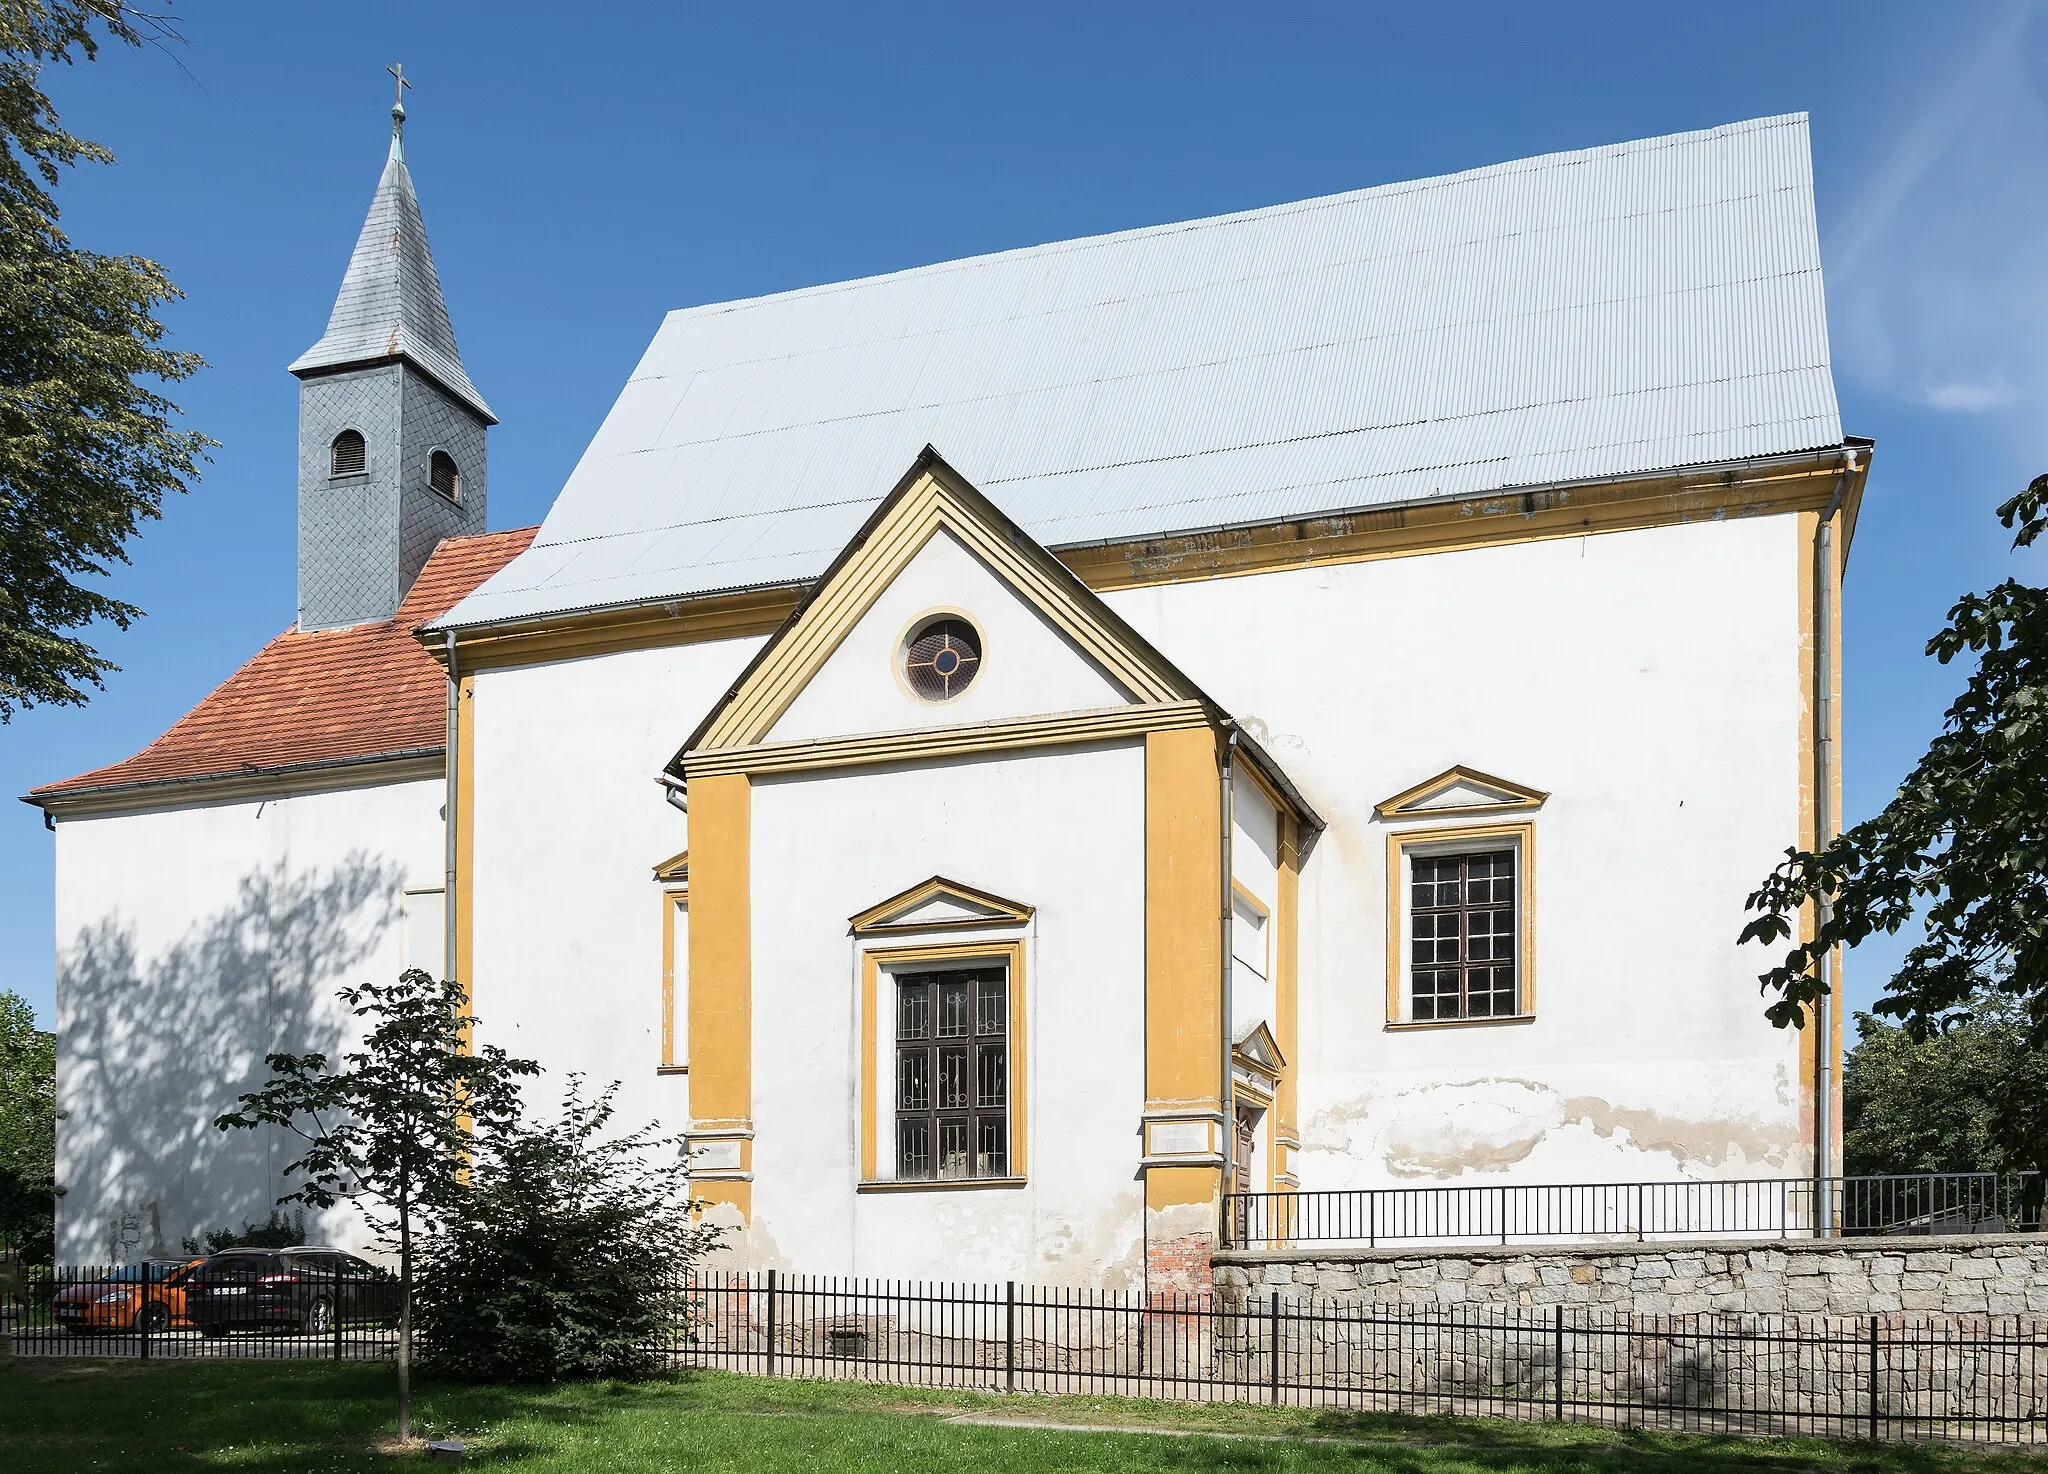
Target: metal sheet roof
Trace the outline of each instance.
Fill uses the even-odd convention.
[[[532,548],[451,611],[444,624],[466,626],[808,579],[819,574],[927,442],[1043,543],[1054,547],[1635,473],[1839,444],[1842,435],[1829,360],[1805,114],[1527,160],[1218,217],[1036,247],[670,314],[555,502]]]
[[[496,420],[463,367],[403,150],[400,115],[395,115],[391,148],[322,338],[289,366],[292,373],[302,375],[393,358],[409,358],[490,423]]]

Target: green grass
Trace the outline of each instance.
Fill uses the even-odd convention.
[[[1668,1436],[1549,1425],[1075,1397],[1003,1397],[818,1382],[773,1382],[705,1372],[649,1383],[523,1389],[424,1385],[417,1402],[422,1433],[470,1440],[469,1468],[587,1474],[602,1470],[846,1474],[905,1469],[1035,1474],[1039,1471],[1211,1471],[1215,1474],[1378,1474],[1789,1474],[1802,1470],[1996,1474],[2048,1471],[2048,1456],[1986,1453],[1943,1447]],[[379,1452],[376,1442],[390,1431],[392,1378],[389,1368],[360,1365],[214,1362],[139,1364],[67,1360],[0,1362],[0,1465],[10,1474],[194,1474],[200,1470],[324,1474],[425,1465],[417,1456]],[[1132,1429],[1112,1432],[990,1426],[961,1418],[1016,1418]]]

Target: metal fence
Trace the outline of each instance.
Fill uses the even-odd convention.
[[[1642,1316],[1571,1307],[1374,1307],[1274,1294],[1247,1301],[1001,1285],[978,1287],[766,1275],[700,1276],[691,1289],[692,1323],[670,1349],[677,1366],[718,1366],[745,1373],[1024,1392],[1257,1402],[1348,1410],[1565,1420],[1712,1432],[2048,1443],[2048,1318],[1694,1314]]]
[[[1308,1242],[1381,1243],[1428,1240],[1451,1243],[1674,1239],[1692,1237],[1801,1237],[2023,1232],[2043,1227],[2035,1174],[1962,1173],[1827,1178],[1778,1178],[1597,1184],[1514,1184],[1229,1194],[1223,1208],[1224,1239],[1232,1247],[1277,1247]]]
[[[0,1288],[0,1334],[11,1333],[16,1354],[114,1356],[135,1359],[221,1357],[242,1359],[377,1360],[390,1355],[396,1343],[396,1285],[386,1277],[369,1286],[337,1267],[331,1276],[299,1273],[280,1285],[261,1285],[257,1273],[230,1276],[213,1286],[215,1305],[202,1308],[186,1273],[189,1261],[149,1261],[121,1266],[20,1268],[13,1285]]]
[[[744,1374],[1042,1394],[1105,1394],[1202,1402],[1237,1401],[1348,1411],[1540,1419],[1705,1432],[2048,1444],[2048,1317],[1824,1316],[1721,1314],[1630,1315],[1588,1307],[1371,1307],[1305,1297],[1185,1296],[1005,1285],[975,1286],[804,1277],[773,1273],[680,1275],[673,1287],[675,1316],[659,1350],[672,1369],[717,1367]],[[18,1354],[369,1360],[390,1356],[395,1335],[380,1318],[268,1319],[201,1326],[151,1315],[131,1270],[45,1272],[1,1314]],[[97,1321],[61,1313],[83,1295],[111,1306]]]

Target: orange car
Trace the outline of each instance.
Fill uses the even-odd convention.
[[[125,1266],[64,1286],[54,1297],[52,1308],[56,1324],[78,1333],[146,1330],[154,1334],[185,1323],[185,1286],[192,1271],[206,1261],[202,1257],[188,1260],[146,1262]]]

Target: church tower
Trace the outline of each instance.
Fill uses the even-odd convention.
[[[399,83],[388,158],[323,336],[289,368],[301,381],[299,462],[298,623],[305,631],[390,619],[441,538],[485,531],[486,433],[495,418],[463,369],[405,159],[402,69],[393,68]]]

